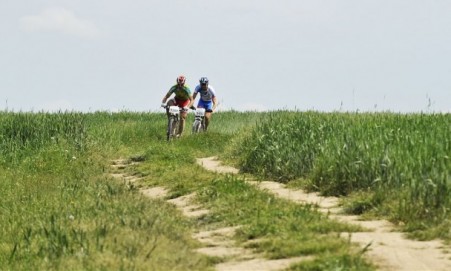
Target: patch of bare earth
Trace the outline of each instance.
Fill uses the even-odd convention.
[[[323,197],[315,193],[306,193],[301,190],[288,189],[282,183],[263,181],[265,182],[248,182],[281,197],[302,204],[314,204],[318,206],[319,210],[329,215],[330,219],[335,219],[341,222],[359,225],[367,230],[355,233],[342,233],[342,238],[350,238],[352,242],[359,244],[363,248],[368,246],[369,250],[366,253],[374,263],[378,266],[380,270],[403,270],[407,271],[418,270],[451,270],[451,262],[450,255],[445,253],[445,246],[442,242],[437,240],[431,241],[416,241],[405,238],[403,233],[397,232],[395,226],[389,222],[384,220],[378,220],[364,221],[358,216],[342,215],[343,210],[338,205],[338,198],[332,197]],[[216,157],[198,158],[197,163],[210,170],[222,173],[237,174],[238,170],[232,167],[222,165]],[[247,270],[237,266],[236,270]]]
[[[219,271],[240,270],[274,271],[288,268],[292,264],[307,259],[311,257],[300,257],[285,259],[270,260],[265,258],[261,255],[257,254],[251,249],[236,246],[233,237],[238,226],[205,230],[199,229],[193,234],[193,238],[199,241],[203,246],[197,249],[197,252],[214,257],[218,257],[222,259],[221,263],[216,265],[215,269]],[[182,212],[184,216],[195,219],[207,214],[210,212],[194,202],[195,193],[190,194],[167,200],[169,203],[173,204]],[[109,174],[115,178],[123,180],[128,185],[140,179],[135,177],[124,171],[130,163],[126,160],[119,159],[112,162],[113,173]],[[146,196],[153,199],[165,199],[169,191],[163,187],[141,188],[141,193]]]
[[[111,164],[112,171],[110,174],[110,176],[123,181],[126,185],[130,185],[140,180],[141,178],[132,174],[126,172],[125,169],[129,166],[135,165],[139,163],[135,162],[132,162],[128,160],[124,159],[116,159],[118,160],[113,160]]]

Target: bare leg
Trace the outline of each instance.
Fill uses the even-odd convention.
[[[185,126],[185,122],[187,114],[187,112],[181,112],[181,117],[179,129],[179,135],[181,136],[183,132]]]
[[[212,113],[210,112],[206,112],[205,117],[205,129],[206,131],[209,125]]]

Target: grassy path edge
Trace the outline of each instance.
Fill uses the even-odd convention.
[[[418,241],[406,239],[402,232],[397,232],[395,226],[391,223],[385,220],[361,220],[362,218],[358,216],[344,215],[342,211],[338,206],[338,199],[334,197],[322,197],[317,195],[317,193],[307,193],[299,189],[289,189],[283,184],[276,182],[266,181],[262,182],[252,181],[251,183],[256,186],[280,197],[302,204],[316,204],[321,212],[328,213],[330,218],[346,223],[349,223],[363,227],[366,231],[355,233],[342,233],[341,236],[350,238],[351,242],[357,243],[363,248],[368,247],[368,254],[374,262],[384,270],[451,270],[451,256],[445,249],[446,247],[443,242],[438,240],[428,241]],[[232,167],[222,165],[216,156],[197,159],[197,163],[208,170],[215,171],[221,173],[237,174],[238,170]]]

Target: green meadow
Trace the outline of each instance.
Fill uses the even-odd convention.
[[[189,129],[193,116],[189,116],[184,137],[167,143],[165,134],[166,118],[163,113],[127,112],[112,113],[106,112],[83,113],[69,112],[50,113],[0,112],[0,251],[0,270],[214,270],[214,265],[224,259],[202,255],[194,250],[201,245],[190,236],[195,230],[227,226],[241,226],[234,238],[236,245],[251,248],[271,259],[310,255],[312,259],[292,266],[289,270],[373,270],[377,268],[365,256],[366,251],[337,236],[341,232],[356,232],[359,228],[331,220],[311,205],[300,205],[283,200],[247,184],[245,180],[271,180],[285,183],[289,186],[341,197],[347,213],[389,219],[413,238],[424,240],[441,239],[449,243],[451,239],[451,160],[451,114],[331,113],[278,111],[272,112],[243,112],[229,111],[215,113],[207,133],[191,135]],[[195,192],[198,203],[209,209],[211,213],[196,219],[186,218],[172,205],[163,200],[149,199],[142,195],[139,188],[162,186],[170,190],[169,199]],[[217,156],[223,161],[240,169],[241,173],[236,176],[219,174],[207,171],[194,163],[197,157]],[[143,179],[130,186],[110,176],[112,160],[119,158],[140,163],[125,169]]]

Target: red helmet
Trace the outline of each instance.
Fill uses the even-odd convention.
[[[179,84],[183,84],[181,85],[185,84],[186,78],[185,76],[181,75],[177,77],[176,82]]]

